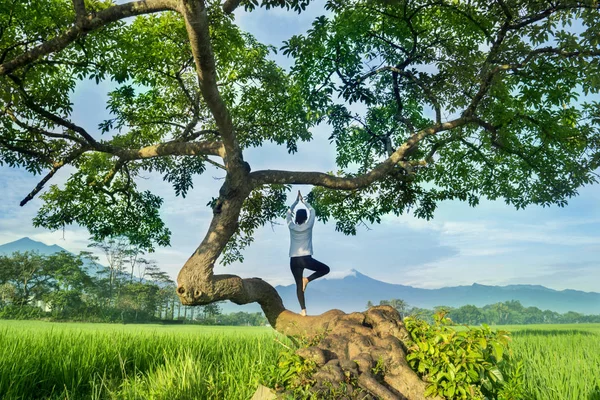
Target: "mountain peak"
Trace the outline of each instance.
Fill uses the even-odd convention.
[[[4,254],[8,255],[17,252],[37,252],[43,255],[48,255],[56,253],[62,251],[66,251],[65,249],[55,244],[53,245],[47,245],[42,242],[34,240],[28,237],[24,237],[19,239],[12,242],[7,243],[0,245],[0,254]]]
[[[354,269],[350,269],[349,272],[344,278],[349,278],[368,279],[373,279],[368,276],[364,274],[353,268]]]
[[[5,244],[18,243],[24,243],[28,242],[41,243],[39,242],[34,240],[28,237],[24,237],[15,241],[7,243]]]

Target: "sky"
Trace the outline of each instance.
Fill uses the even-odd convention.
[[[493,285],[536,284],[559,290],[568,289],[600,292],[600,185],[581,188],[579,197],[572,199],[567,207],[532,207],[518,211],[500,201],[483,201],[475,208],[456,201],[441,202],[433,220],[422,220],[409,215],[385,217],[381,224],[359,229],[357,236],[346,236],[335,231],[333,223],[316,223],[313,236],[314,257],[331,267],[330,279],[342,278],[355,270],[381,281],[424,288],[479,284]],[[141,189],[149,189],[165,198],[160,214],[172,232],[171,247],[159,249],[146,257],[156,260],[161,268],[175,278],[179,270],[204,237],[213,211],[206,205],[218,192],[224,172],[210,167],[203,175],[195,179],[194,188],[185,199],[176,196],[170,185],[159,176],[149,174],[138,182]],[[42,202],[37,198],[21,208],[18,203],[34,188],[39,179],[22,170],[0,166],[0,245],[26,236],[50,245],[56,244],[72,252],[87,250],[89,235],[85,229],[74,226],[55,232],[33,227],[31,221]],[[245,261],[225,267],[216,265],[215,273],[233,273],[244,277],[259,276],[275,286],[293,284],[288,258],[289,236],[283,219],[279,225],[267,225],[256,232],[254,244],[244,253]],[[271,145],[248,150],[244,156],[254,170],[268,168],[313,171],[327,171],[335,169],[335,151],[328,141],[329,129],[325,125],[314,130],[314,140],[310,143],[300,143],[298,154],[288,155],[286,149]],[[306,13],[298,15],[277,9],[250,13],[236,11],[236,18],[242,28],[254,34],[260,41],[278,46],[291,35],[305,31],[315,17],[324,12],[313,6]],[[78,85],[73,96],[74,110],[72,119],[92,132],[107,115],[105,110],[108,86],[87,81]],[[67,180],[69,170],[62,170],[51,182],[59,185]],[[289,197],[289,204],[298,189],[308,194],[311,186],[294,186]],[[290,61],[277,56],[282,65],[289,66]]]

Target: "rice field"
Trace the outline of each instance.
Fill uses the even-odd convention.
[[[0,399],[218,399],[249,399],[256,389],[259,379],[274,362],[282,346],[277,343],[272,329],[259,327],[222,327],[53,323],[37,321],[0,321]]]
[[[275,362],[278,353],[282,348],[278,338],[270,328],[92,324],[52,323],[37,321],[0,321],[0,399],[222,399],[226,400],[249,399],[261,379]],[[512,347],[516,356],[524,360],[528,399],[545,400],[600,400],[600,324],[570,325],[504,326],[499,328],[513,331]]]
[[[600,324],[574,324],[572,325],[543,325],[509,326],[497,327],[512,332],[512,348],[515,355],[524,361],[526,387],[531,399],[542,400],[600,400]]]

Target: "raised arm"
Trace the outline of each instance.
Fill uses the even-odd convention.
[[[293,218],[293,212],[299,201],[298,197],[293,204],[288,208],[286,218],[287,223],[288,227],[292,224],[294,223]]]
[[[307,222],[307,226],[310,228],[313,227],[313,226],[315,222],[315,211],[313,207],[307,202],[302,199],[303,204],[304,204],[309,211],[309,217]]]

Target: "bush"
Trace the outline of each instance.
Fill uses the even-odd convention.
[[[425,394],[432,396],[437,395],[450,399],[486,399],[515,400],[524,398],[524,379],[522,362],[515,360],[509,347],[509,333],[505,331],[493,331],[484,323],[481,328],[471,328],[461,331],[456,331],[449,326],[452,322],[446,315],[445,310],[434,314],[434,321],[432,325],[424,321],[410,317],[405,318],[404,322],[411,336],[407,357],[410,366],[429,384]]]
[[[48,313],[44,312],[41,308],[35,306],[27,305],[18,306],[16,305],[7,305],[0,308],[0,319],[28,320],[31,319],[41,319],[47,317]]]

